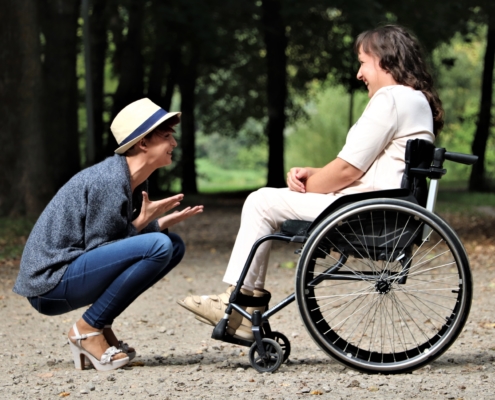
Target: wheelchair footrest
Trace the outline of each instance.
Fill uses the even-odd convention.
[[[239,339],[226,333],[226,332],[220,337],[216,335],[215,334],[215,329],[212,334],[211,338],[217,340],[233,344],[235,344],[247,347],[251,347],[253,341],[249,341],[241,339]]]

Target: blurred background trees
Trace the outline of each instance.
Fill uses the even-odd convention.
[[[472,152],[481,158],[473,169],[459,166],[447,176],[470,190],[494,191],[495,164],[492,103],[495,48],[495,6],[488,0],[467,1],[385,0],[251,0],[247,1],[223,0],[5,0],[0,18],[0,133],[4,151],[0,161],[0,215],[37,215],[60,186],[79,170],[112,154],[117,146],[109,130],[109,124],[117,112],[130,102],[146,96],[167,110],[181,110],[183,114],[179,132],[179,145],[172,168],[156,172],[149,181],[152,196],[168,191],[191,193],[228,190],[249,190],[266,185],[278,187],[285,186],[285,170],[296,165],[322,166],[336,155],[344,142],[346,133],[368,101],[363,85],[355,79],[358,66],[352,43],[358,33],[384,23],[398,23],[410,28],[419,37],[427,52],[447,114],[445,127],[438,142],[452,151]],[[92,68],[85,71],[85,56]],[[85,101],[87,87],[91,96],[90,102]]]

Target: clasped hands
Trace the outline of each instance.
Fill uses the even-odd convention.
[[[180,205],[180,203],[183,199],[185,195],[181,194],[175,195],[164,199],[153,201],[150,200],[147,193],[143,191],[142,194],[143,200],[140,215],[132,222],[138,231],[142,230],[145,227],[152,221],[158,218],[158,223],[161,231],[202,212],[204,207],[200,205],[192,207],[187,207],[180,211],[176,211],[170,214],[160,217],[160,216]]]
[[[306,192],[306,181],[310,176],[310,172],[308,168],[295,167],[290,169],[287,173],[287,184],[290,190],[297,192],[304,193]]]

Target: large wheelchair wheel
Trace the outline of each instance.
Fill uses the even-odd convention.
[[[370,373],[401,373],[416,369],[430,362],[447,350],[461,332],[469,313],[472,296],[472,279],[467,256],[460,240],[444,220],[421,207],[406,201],[394,199],[375,199],[358,202],[340,209],[321,222],[313,231],[303,249],[296,274],[296,298],[302,319],[309,333],[322,350],[347,366]]]

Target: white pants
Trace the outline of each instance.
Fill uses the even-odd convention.
[[[282,223],[287,219],[312,221],[330,204],[337,199],[337,195],[329,194],[305,193],[294,192],[287,189],[263,188],[250,194],[243,205],[240,227],[227,269],[223,281],[234,286],[240,276],[253,244],[261,237],[278,231]],[[266,241],[258,248],[243,285],[245,289],[251,290],[264,288],[265,278],[271,245],[271,241]]]

